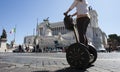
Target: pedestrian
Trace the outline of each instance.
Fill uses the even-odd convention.
[[[88,7],[88,3],[87,0],[74,0],[73,4],[72,4],[68,10],[63,14],[66,14],[67,15],[70,11],[76,7],[76,12],[72,15],[70,16],[74,17],[72,16],[77,16],[76,19],[77,27],[79,35],[79,41],[87,46],[88,45],[88,41],[86,35],[87,28],[89,23],[90,23],[90,19]]]

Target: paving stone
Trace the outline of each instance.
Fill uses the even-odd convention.
[[[54,53],[50,54],[49,53],[45,54],[39,54],[41,53],[36,54],[32,53],[34,54],[29,53],[31,54],[17,54],[10,53],[6,54],[8,53],[1,54],[0,52],[0,72],[119,72],[120,70],[120,53],[98,53],[98,58],[96,62],[90,67],[85,70],[76,69],[70,68],[66,60],[65,55],[64,53],[58,54]]]

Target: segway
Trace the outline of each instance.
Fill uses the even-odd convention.
[[[78,31],[77,30],[76,25],[77,24],[73,23],[73,20],[71,16],[66,14],[63,15],[65,15],[64,22],[65,28],[74,32],[76,40],[76,43],[71,44],[66,50],[66,59],[68,63],[70,66],[70,67],[74,68],[85,69],[90,65],[96,61],[97,57],[97,52],[95,48],[94,47],[94,46],[89,45],[87,46],[81,43],[80,43],[78,35]]]

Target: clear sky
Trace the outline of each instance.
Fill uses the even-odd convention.
[[[10,43],[10,41],[14,39],[14,34],[10,34],[10,30],[16,27],[16,43],[18,44],[22,44],[25,36],[29,35],[33,35],[33,29],[36,28],[37,21],[37,17],[39,23],[43,21],[45,18],[49,17],[50,22],[54,22],[63,21],[64,16],[63,15],[63,14],[69,7],[72,4],[73,0],[0,0],[0,35],[3,33],[1,32],[3,28],[6,29],[8,38],[8,43]],[[102,30],[104,32],[108,35],[114,33],[120,35],[120,26],[119,22],[120,18],[120,0],[88,0],[90,7],[91,5],[93,9],[97,11],[98,15],[98,22],[99,26]]]

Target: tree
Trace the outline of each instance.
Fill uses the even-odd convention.
[[[118,36],[118,42],[120,46],[120,36]]]
[[[115,50],[118,45],[119,47],[120,43],[120,36],[119,36],[116,34],[112,34],[108,35],[109,39],[108,37],[108,42],[109,46],[113,47],[112,48],[112,50]]]
[[[115,38],[117,41],[118,37],[117,34],[112,34],[108,35],[110,39],[114,40]]]

